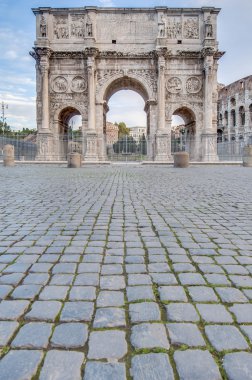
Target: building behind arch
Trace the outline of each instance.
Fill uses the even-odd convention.
[[[221,85],[219,88],[218,97],[218,127],[217,131],[218,135],[218,142],[241,142],[245,144],[252,143],[252,75],[238,80],[226,86]]]

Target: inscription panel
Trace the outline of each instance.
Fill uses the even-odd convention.
[[[97,14],[96,26],[97,30],[97,42],[111,43],[112,40],[115,40],[119,42],[135,43],[137,41],[147,42],[152,42],[156,39],[157,35],[157,22],[154,14],[136,14],[138,13],[130,14],[116,14],[118,15],[104,14]]]

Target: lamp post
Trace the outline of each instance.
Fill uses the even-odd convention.
[[[3,101],[2,102],[2,106],[1,104],[2,112],[2,116],[1,114],[2,121],[3,135],[4,137],[4,129],[6,121],[5,112],[6,109],[8,109],[8,104],[4,104],[6,103]]]

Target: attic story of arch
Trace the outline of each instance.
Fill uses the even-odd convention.
[[[165,7],[147,8],[109,8],[85,7],[83,8],[41,8],[33,9],[36,19],[36,36],[35,46],[30,54],[36,59],[37,93],[38,160],[60,160],[62,156],[62,126],[73,115],[82,115],[82,142],[81,151],[86,161],[106,161],[106,114],[108,110],[108,100],[114,93],[122,89],[130,89],[139,93],[145,101],[145,111],[147,115],[147,154],[150,161],[171,161],[171,119],[174,114],[181,116],[190,130],[192,142],[190,152],[190,159],[201,161],[218,161],[216,142],[217,126],[217,60],[224,54],[218,50],[216,31],[217,16],[220,10],[212,7],[194,8],[169,8]]]

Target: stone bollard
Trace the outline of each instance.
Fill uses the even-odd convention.
[[[13,167],[15,165],[14,156],[14,146],[9,144],[8,144],[4,146],[3,151],[3,165],[6,167]]]
[[[174,167],[177,168],[187,168],[189,165],[189,155],[188,153],[183,151],[184,152],[178,152],[174,153]]]
[[[247,145],[249,146],[245,146],[243,152],[243,166],[246,167],[252,167],[252,145]]]
[[[82,164],[82,155],[80,153],[76,152],[72,152],[68,154],[68,168],[80,168]]]

